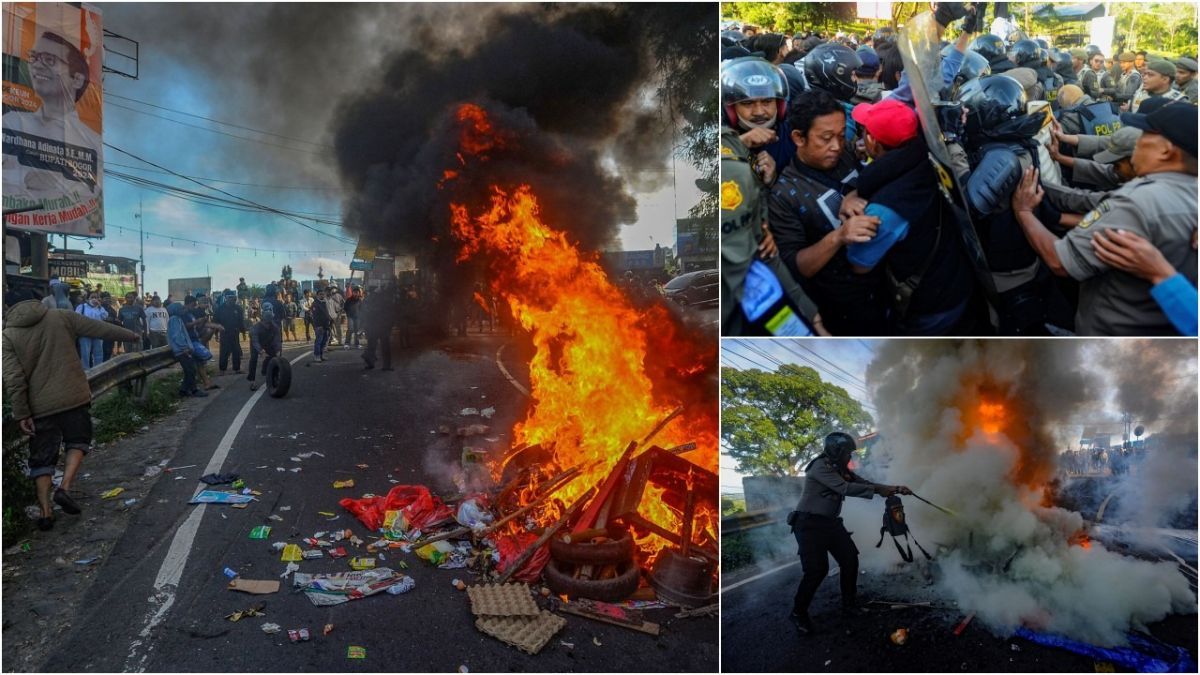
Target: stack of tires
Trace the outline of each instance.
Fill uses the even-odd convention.
[[[590,530],[553,537],[549,543],[550,560],[544,571],[545,580],[552,591],[574,598],[584,598],[614,603],[627,598],[637,590],[640,580],[640,571],[634,556],[635,548],[633,538],[628,529],[616,525],[600,530]]]

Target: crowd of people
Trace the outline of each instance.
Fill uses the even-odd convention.
[[[1194,54],[1169,59],[1147,52],[1124,52],[1108,59],[1096,45],[1064,50],[1013,29],[1002,36],[986,33],[974,6],[938,2],[931,26],[936,34],[922,56],[940,76],[934,99],[911,86],[895,31],[886,27],[865,35],[775,34],[749,26],[729,26],[722,32],[721,119],[722,321],[725,335],[1195,335],[1197,331],[1196,257],[1197,201],[1197,103]]]

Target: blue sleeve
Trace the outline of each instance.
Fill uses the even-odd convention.
[[[1165,281],[1151,288],[1151,295],[1163,310],[1167,317],[1182,335],[1191,336],[1196,336],[1198,331],[1198,299],[1197,288],[1190,283],[1182,274],[1178,273]]]
[[[950,85],[961,67],[964,55],[955,48],[941,61],[941,69],[942,81],[940,89]],[[909,83],[907,73],[904,72],[896,89],[891,92],[890,96],[902,101],[911,106],[914,104],[911,85]]]
[[[865,210],[866,215],[878,217],[880,221],[875,237],[868,242],[849,245],[847,249],[847,258],[852,264],[863,267],[874,268],[894,245],[906,237],[909,229],[909,223],[897,213],[889,208],[880,204],[870,203]]]

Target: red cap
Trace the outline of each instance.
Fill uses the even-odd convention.
[[[854,107],[851,115],[854,121],[864,126],[869,133],[880,142],[889,147],[897,147],[915,138],[918,132],[918,119],[913,109],[901,101],[894,98],[886,98],[875,104],[863,103]]]

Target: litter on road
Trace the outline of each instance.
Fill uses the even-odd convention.
[[[219,491],[205,490],[197,494],[190,500],[189,504],[229,504],[233,505],[242,504],[247,504],[255,500],[254,496]]]
[[[293,577],[293,586],[301,590],[314,605],[321,606],[335,605],[363,598],[383,591],[411,577],[384,567],[348,573],[324,574],[310,574],[297,572]]]
[[[237,611],[225,616],[224,618],[232,622],[237,622],[244,618],[262,616],[266,615],[263,611],[265,604],[260,604],[244,610]]]
[[[228,585],[229,590],[245,592],[251,594],[269,594],[278,592],[281,583],[277,580],[252,580],[244,579],[239,577],[231,580]]]
[[[125,488],[121,487],[117,487],[106,491],[101,494],[101,499],[110,499],[114,498],[124,492]]]

